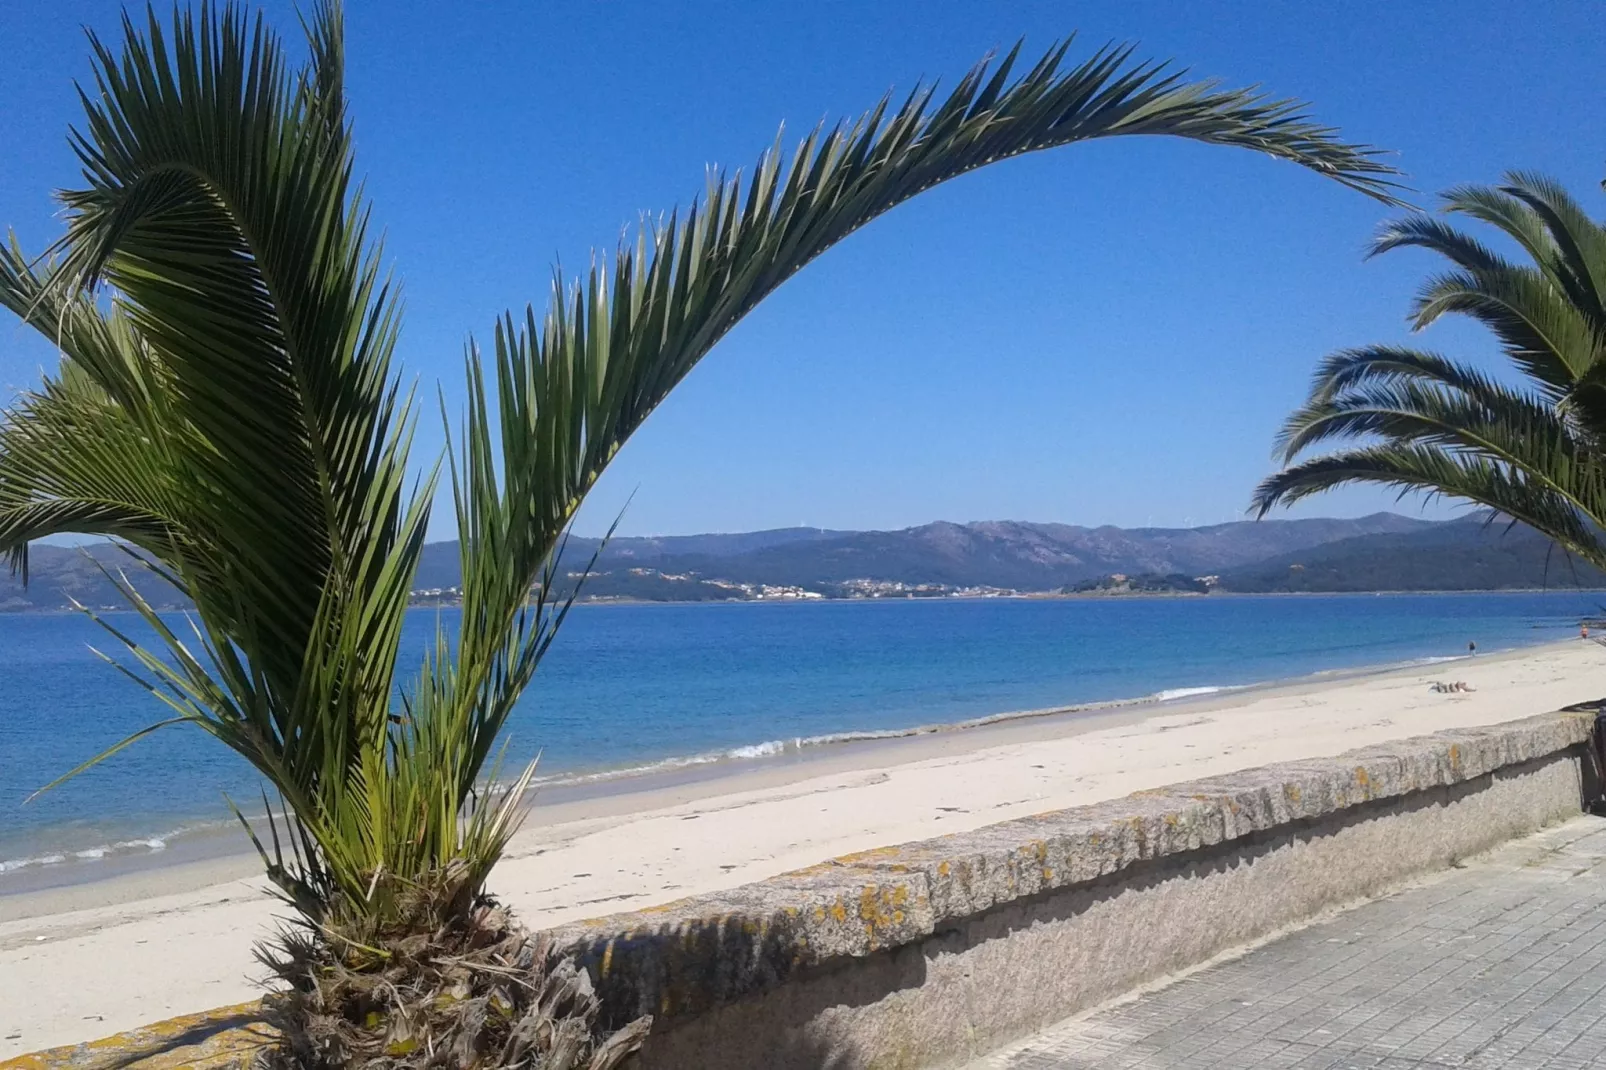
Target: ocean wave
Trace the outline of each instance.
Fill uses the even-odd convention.
[[[1011,722],[1153,704],[1241,689],[1236,686],[1199,686],[1169,689],[1138,697],[1004,712],[952,722],[922,724],[899,728],[845,731],[766,741],[688,755],[676,756],[632,766],[581,772],[560,772],[535,778],[533,784],[538,787],[559,787],[598,783],[668,772],[698,766],[778,757],[821,748],[956,732]]]
[[[736,760],[766,757],[781,754],[786,750],[786,742],[782,740],[774,740],[756,744],[736,747],[724,752],[724,756]]]
[[[1156,701],[1161,702],[1222,692],[1230,689],[1222,686],[1197,686],[1168,689],[1162,690],[1153,694],[1152,698]]]
[[[0,875],[28,868],[52,866],[66,863],[70,860],[85,861],[101,861],[110,855],[129,854],[137,851],[150,854],[167,850],[169,839],[191,830],[187,827],[153,836],[117,841],[69,851],[65,850],[41,855],[0,860]]]
[[[536,787],[556,787],[602,782],[663,772],[743,757],[753,757],[758,755],[734,752],[747,752],[767,745],[759,744],[752,747],[738,747],[731,750],[672,757],[637,765],[586,772],[564,772],[534,777],[531,784]]]
[[[65,862],[67,858],[66,854],[55,853],[46,855],[14,859],[0,859],[0,874],[32,866],[45,866],[59,864]]]
[[[907,728],[895,729],[847,731],[804,737],[798,737],[793,741],[798,749],[857,742],[864,742],[902,738],[941,731],[946,726],[938,725],[922,725]]]

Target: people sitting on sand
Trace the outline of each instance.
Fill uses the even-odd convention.
[[[1464,681],[1445,682],[1437,681],[1430,685],[1435,692],[1442,693],[1472,692],[1476,690],[1473,686]]]

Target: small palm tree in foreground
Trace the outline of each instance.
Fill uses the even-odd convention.
[[[1339,351],[1320,364],[1309,401],[1287,419],[1278,441],[1285,468],[1258,486],[1253,503],[1260,513],[1342,484],[1369,483],[1441,494],[1482,505],[1532,527],[1591,564],[1606,569],[1606,300],[1606,231],[1554,180],[1515,172],[1501,185],[1459,187],[1444,196],[1446,211],[1491,225],[1517,245],[1525,259],[1515,263],[1438,217],[1418,214],[1388,225],[1374,244],[1374,253],[1408,246],[1431,250],[1450,260],[1451,270],[1429,279],[1415,298],[1412,325],[1420,330],[1449,312],[1469,316],[1492,331],[1517,374],[1513,384],[1436,353],[1386,344]],[[1355,445],[1298,461],[1307,450],[1333,440]]]
[[[499,734],[566,612],[549,585],[562,538],[581,500],[631,433],[729,329],[776,287],[838,240],[924,189],[1002,158],[1099,137],[1160,133],[1265,151],[1389,202],[1391,169],[1280,102],[1191,81],[1108,48],[1069,68],[1061,46],[1018,75],[1014,56],[973,69],[943,101],[926,90],[761,157],[750,176],[712,177],[700,202],[641,233],[579,280],[556,283],[546,313],[507,314],[495,327],[488,374],[473,343],[467,350],[468,410],[443,464],[454,494],[462,573],[462,620],[397,681],[400,634],[440,465],[415,477],[408,465],[416,408],[391,365],[400,316],[357,190],[343,77],[342,16],[325,2],[307,20],[310,59],[298,69],[266,26],[233,8],[125,24],[119,51],[92,40],[96,79],[72,142],[83,165],[83,187],[61,193],[67,232],[43,260],[0,251],[0,301],[59,346],[62,364],[0,420],[0,548],[25,575],[29,541],[65,531],[113,536],[193,601],[195,622],[180,633],[124,583],[123,592],[161,642],[153,649],[102,621],[125,646],[127,670],[173,709],[167,722],[197,725],[246,758],[284,800],[260,848],[270,877],[306,923],[265,953],[289,984],[278,1000],[288,1062],[329,1066],[381,1058],[399,1065],[612,1066],[639,1042],[641,1026],[601,1041],[587,982],[514,925],[485,894],[486,878],[514,831],[534,766],[498,780]]]

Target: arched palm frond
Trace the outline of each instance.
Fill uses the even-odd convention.
[[[557,279],[548,311],[505,315],[496,327],[490,369],[468,348],[469,408],[449,456],[463,561],[462,628],[440,636],[408,688],[392,686],[400,629],[428,518],[432,475],[413,485],[407,470],[413,412],[391,366],[399,312],[355,184],[339,6],[325,0],[306,19],[308,61],[297,68],[265,24],[232,6],[125,24],[119,49],[92,39],[95,85],[83,94],[86,122],[73,138],[86,180],[66,194],[67,232],[41,268],[14,250],[0,258],[0,302],[62,346],[63,367],[0,421],[0,549],[22,565],[28,540],[65,530],[110,534],[135,545],[194,599],[197,625],[185,638],[130,589],[125,591],[164,645],[161,657],[119,632],[142,678],[176,710],[246,756],[285,796],[294,828],[289,859],[276,847],[269,870],[308,915],[406,928],[424,887],[448,915],[473,899],[511,832],[530,767],[507,788],[487,787],[502,729],[568,607],[554,593],[558,548],[580,502],[630,435],[709,350],[768,294],[836,242],[920,192],[1001,159],[1098,138],[1157,134],[1266,152],[1392,205],[1395,173],[1375,149],[1347,143],[1292,103],[1202,82],[1114,47],[1068,65],[1068,42],[1019,72],[1019,49],[974,69],[943,99],[928,88],[879,104],[854,123],[812,132],[784,157],[778,140],[748,176],[711,176],[705,194],[575,280]]]
[[[1336,353],[1319,366],[1308,402],[1289,416],[1278,437],[1278,455],[1285,467],[1258,486],[1252,504],[1262,517],[1273,508],[1348,483],[1371,483],[1465,499],[1528,524],[1598,567],[1606,562],[1606,314],[1606,234],[1556,182],[1515,172],[1499,187],[1460,187],[1445,195],[1445,210],[1494,225],[1533,261],[1513,264],[1441,219],[1415,215],[1386,226],[1373,251],[1417,246],[1450,259],[1457,270],[1430,279],[1417,296],[1412,322],[1420,330],[1450,312],[1468,316],[1492,330],[1522,381],[1506,386],[1469,365],[1401,346],[1372,346]],[[1299,460],[1308,450],[1328,443],[1358,443],[1332,453]]]
[[[930,87],[915,90],[896,109],[889,97],[854,122],[813,130],[787,155],[779,138],[746,175],[711,173],[701,199],[640,231],[578,279],[556,278],[547,312],[507,313],[494,331],[494,374],[488,388],[475,347],[468,354],[471,401],[456,488],[465,598],[481,609],[465,621],[456,656],[464,702],[474,702],[478,752],[487,754],[518,689],[496,693],[502,674],[527,681],[547,630],[534,622],[507,629],[586,493],[634,430],[729,330],[776,288],[841,239],[922,191],[1002,159],[1099,138],[1158,134],[1252,149],[1289,160],[1389,204],[1396,204],[1394,172],[1371,147],[1350,145],[1304,116],[1301,104],[1193,80],[1163,64],[1134,62],[1130,47],[1108,47],[1069,67],[1067,41],[1017,76],[1021,45],[995,64],[983,60],[941,101]]]

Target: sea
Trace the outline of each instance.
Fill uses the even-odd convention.
[[[1348,595],[874,600],[784,603],[584,605],[574,608],[508,726],[510,764],[540,754],[541,783],[608,782],[678,768],[716,770],[960,723],[1128,700],[1166,703],[1226,689],[1359,669],[1458,657],[1555,641],[1575,635],[1580,620],[1606,615],[1606,592],[1565,590],[1546,592]],[[91,880],[113,860],[155,859],[191,838],[215,836],[230,823],[224,795],[260,809],[260,789],[253,771],[194,725],[163,729],[30,802],[35,789],[165,714],[166,707],[95,652],[116,647],[98,624],[76,613],[0,614],[0,896],[48,870],[66,880]],[[407,620],[402,665],[413,666],[438,624],[455,624],[455,610],[420,609]],[[138,634],[138,620],[118,613],[110,619]]]

